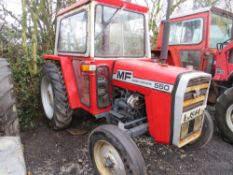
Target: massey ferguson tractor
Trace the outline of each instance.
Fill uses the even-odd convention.
[[[54,55],[44,55],[45,62],[41,74],[41,98],[44,111],[50,125],[55,130],[64,129],[71,123],[73,112],[77,109],[85,110],[97,119],[106,118],[106,123],[93,130],[89,137],[89,149],[90,159],[96,173],[102,175],[144,175],[146,170],[143,158],[132,138],[148,132],[156,142],[163,144],[171,144],[180,147],[201,148],[209,142],[213,133],[213,122],[209,114],[205,111],[211,79],[211,74],[170,66],[165,63],[167,57],[166,52],[167,41],[165,36],[163,51],[161,55],[161,59],[157,62],[151,59],[151,53],[148,27],[147,8],[121,0],[81,0],[73,5],[60,11],[57,16],[57,24],[55,48]]]
[[[215,117],[216,123],[224,139],[230,143],[233,143],[233,69],[233,14],[224,10],[215,7],[211,7],[174,17],[171,19],[169,43],[169,55],[167,61],[169,65],[179,66],[202,71],[212,74],[213,77],[208,100],[208,103],[215,106]],[[164,23],[161,23],[160,30],[158,37],[156,48],[152,52],[153,58],[158,59],[161,51],[163,42],[162,38],[163,34]]]

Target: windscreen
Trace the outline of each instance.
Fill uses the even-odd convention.
[[[133,12],[125,10],[122,8],[119,9],[111,7],[100,5],[96,5],[95,29],[95,56],[98,57],[143,57],[145,54],[145,19],[143,14]]]
[[[210,48],[216,48],[218,43],[222,43],[230,39],[231,37],[232,22],[232,18],[226,16],[220,15],[213,13],[211,15],[211,19],[210,36]]]

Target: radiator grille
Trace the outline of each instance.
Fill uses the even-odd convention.
[[[202,106],[205,102],[207,95],[209,84],[210,79],[205,77],[206,78],[198,78],[190,80],[186,89],[185,92],[183,107],[183,112],[185,112],[198,107],[198,106]]]
[[[204,117],[204,112],[208,95],[209,84],[210,82],[210,78],[205,77],[201,78],[202,77],[194,79],[193,79],[189,81],[186,89],[185,90],[184,100],[183,103],[183,114],[181,127],[180,138],[180,144],[183,145],[190,142],[190,141],[194,140],[200,136]]]

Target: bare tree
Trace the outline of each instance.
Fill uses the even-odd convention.
[[[217,5],[218,2],[219,4],[220,0],[197,0],[199,1],[194,0],[193,3],[193,10],[206,7],[211,6],[213,6]]]
[[[150,32],[152,36],[151,35],[151,40],[152,48],[154,44],[158,34],[160,22],[165,18],[166,10],[167,1],[161,0],[144,0],[146,4],[149,8],[150,9],[149,18],[149,26]],[[185,2],[188,0],[173,0],[172,3],[171,10],[171,14]]]

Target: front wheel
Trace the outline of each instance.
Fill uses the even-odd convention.
[[[208,111],[205,111],[205,115],[202,131],[201,135],[198,139],[191,143],[186,146],[185,149],[191,150],[195,150],[200,149],[207,145],[211,140],[213,136],[214,130],[214,123],[211,116],[210,115]]]
[[[215,108],[216,109],[215,114],[216,123],[225,141],[229,142],[229,143],[233,144],[233,88],[228,88],[217,100],[217,102]]]
[[[103,125],[93,130],[89,138],[89,152],[91,161],[95,171],[99,175],[145,175],[145,165],[144,160],[138,148],[130,136],[122,131],[117,127],[113,125]]]

